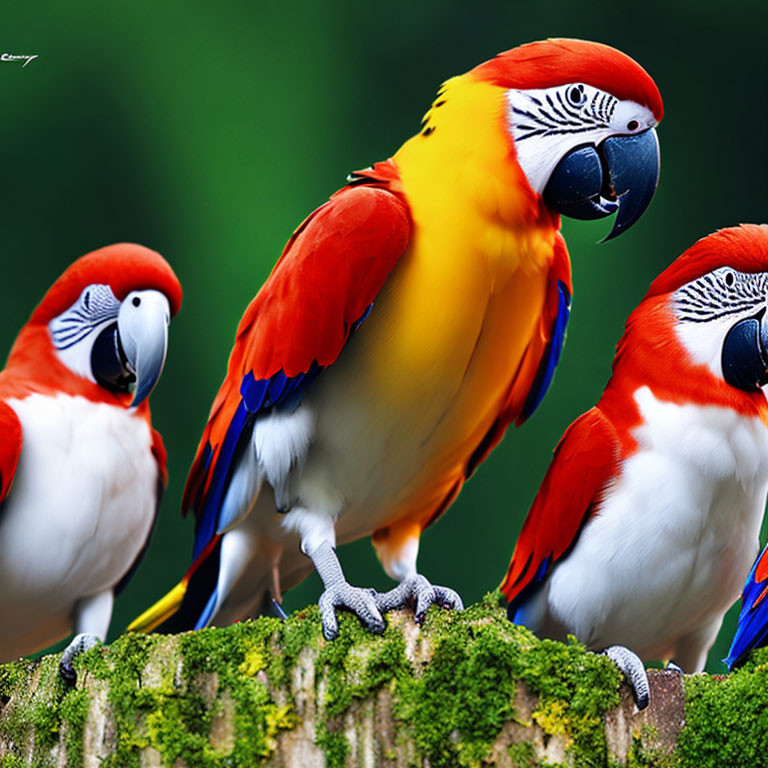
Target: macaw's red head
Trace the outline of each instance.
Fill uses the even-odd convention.
[[[725,406],[740,412],[768,416],[765,388],[768,383],[768,227],[749,224],[721,230],[700,240],[687,250],[654,281],[642,302],[630,316],[614,362],[613,388],[629,387],[633,391],[642,384],[649,384],[657,396],[673,401]]]
[[[182,294],[179,282],[170,266],[160,254],[136,244],[115,244],[90,253],[75,261],[49,289],[19,336],[9,359],[8,369],[23,368],[26,377],[47,380],[79,378],[86,390],[96,387],[118,396],[121,401],[136,407],[146,399],[162,373],[167,347],[167,331],[170,319],[180,308]]]
[[[700,240],[685,252],[652,283],[648,296],[669,296],[678,336],[693,361],[708,367],[714,376],[726,382],[730,386],[746,392],[759,392],[768,382],[768,225],[742,225],[718,231]]]
[[[628,56],[609,46],[581,40],[553,39],[519,46],[477,67],[469,74],[506,90],[505,127],[513,141],[516,158],[532,190],[542,198],[549,209],[578,219],[595,219],[618,213],[608,240],[629,228],[644,213],[656,189],[659,173],[659,149],[655,128],[664,113],[658,88],[645,70]]]

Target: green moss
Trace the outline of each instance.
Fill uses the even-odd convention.
[[[532,745],[528,743],[520,743],[518,744],[513,744],[507,747],[507,751],[513,768],[536,768],[538,764],[536,758],[534,750]]]
[[[83,764],[83,751],[82,738],[89,708],[89,696],[87,691],[81,689],[72,691],[62,700],[60,711],[62,721],[65,725],[65,746],[68,766],[75,768]]]
[[[32,667],[28,663],[20,661],[4,665],[0,668],[0,701],[4,707],[11,697],[15,696],[19,704],[8,711],[4,711],[0,720],[0,739],[5,744],[7,749],[16,750],[24,743],[31,725],[28,715],[30,704],[28,679]],[[10,755],[8,760],[16,755]]]
[[[380,689],[412,674],[411,666],[405,654],[405,640],[399,628],[388,627],[383,635],[376,636],[364,629],[355,617],[345,614],[340,616],[339,636],[331,643],[318,639],[318,652],[315,663],[315,678],[317,687],[323,682],[324,698],[318,703],[321,713],[316,732],[316,742],[324,752],[328,766],[344,766],[350,748],[341,730],[343,716],[355,700],[370,699]]]
[[[399,702],[396,711],[402,721],[411,725],[416,744],[434,766],[472,766],[481,763],[489,754],[493,740],[504,723],[513,716],[516,681],[519,677],[519,662],[521,643],[527,641],[527,633],[521,633],[507,621],[473,622],[471,609],[464,615],[452,614],[442,611],[430,611],[424,630],[432,635],[433,657],[422,675],[404,680],[398,691]]]
[[[385,690],[392,699],[396,721],[396,739],[412,739],[418,749],[417,762],[425,758],[434,766],[485,766],[502,726],[516,719],[515,693],[521,682],[540,699],[533,718],[549,737],[561,739],[579,768],[607,765],[603,714],[618,702],[619,673],[606,659],[588,653],[576,642],[565,644],[537,640],[529,631],[508,622],[493,593],[480,604],[458,614],[432,608],[416,640],[429,662],[413,664],[406,657],[406,640],[401,628],[392,624],[381,637],[369,634],[351,614],[340,616],[340,637],[330,644],[322,638],[318,611],[314,606],[283,622],[267,618],[181,635],[178,639],[132,634],[81,656],[75,663],[81,685],[87,682],[97,691],[104,687],[115,719],[115,749],[101,764],[106,768],[135,768],[144,749],[154,748],[168,767],[179,761],[201,768],[260,765],[274,753],[279,735],[299,725],[290,691],[293,671],[303,651],[315,650],[315,685],[325,694],[319,703],[316,738],[329,766],[344,766],[351,750],[344,733],[344,717],[354,702],[372,699]],[[47,657],[36,667],[25,664],[0,667],[0,694],[21,689],[32,672],[46,676],[28,707],[12,707],[13,716],[0,719],[0,735],[10,735],[21,745],[31,727],[36,733],[35,758],[42,766],[63,729],[69,766],[82,765],[82,740],[91,693],[81,688],[69,692],[58,679],[58,657]],[[509,747],[511,762],[524,768],[537,765],[531,746],[523,744]]]
[[[46,657],[37,665],[27,662],[18,662],[4,666],[0,675],[0,690],[4,699],[14,695],[14,706],[0,718],[0,737],[10,750],[6,759],[21,758],[23,745],[27,743],[33,732],[34,736],[31,764],[43,768],[53,764],[52,750],[58,741],[61,725],[61,706],[69,690],[60,678],[58,658]],[[34,672],[37,676],[36,695],[32,696],[31,679]]]
[[[26,764],[22,758],[14,755],[6,756],[0,762],[0,768],[26,768]]]
[[[534,718],[548,735],[562,737],[577,765],[584,767],[606,765],[607,754],[603,724],[603,714],[618,703],[619,674],[607,659],[588,653],[577,643],[564,644],[537,640],[530,632],[507,621],[502,611],[493,608],[496,596],[490,595],[483,603],[458,614],[431,610],[425,628],[433,648],[432,660],[421,676],[404,680],[399,689],[398,717],[405,723],[411,723],[413,737],[425,756],[436,766],[479,766],[489,757],[494,741],[504,724],[515,717],[514,701],[517,683],[522,682],[541,699]]]
[[[567,645],[546,640],[537,642],[522,657],[523,668],[519,677],[533,694],[538,694],[540,702],[537,714],[546,716],[546,726],[542,723],[543,730],[551,735],[563,735],[576,764],[583,768],[606,765],[608,759],[603,722],[605,712],[618,705],[621,676],[616,667],[606,658],[586,651],[583,646],[571,639]]]
[[[632,741],[625,766],[628,768],[674,768],[678,764],[677,760],[677,756],[673,753],[657,749],[648,749],[642,745],[648,742],[635,734]]]
[[[344,768],[350,750],[348,741],[343,733],[336,732],[329,730],[325,723],[318,727],[316,734],[316,743],[323,751],[327,768]]]
[[[767,657],[763,654],[756,656],[748,665],[725,678],[698,675],[685,678],[685,725],[678,742],[678,767],[683,768],[723,768],[752,768],[765,765],[768,754],[768,664],[762,663]]]

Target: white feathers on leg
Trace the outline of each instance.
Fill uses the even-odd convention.
[[[252,443],[257,464],[274,490],[276,506],[282,510],[289,509],[293,505],[288,481],[292,469],[302,464],[314,434],[315,424],[314,416],[308,407],[303,406],[291,413],[275,413],[257,420],[253,429]]]

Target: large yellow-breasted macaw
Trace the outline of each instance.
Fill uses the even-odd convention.
[[[300,582],[315,564],[326,588],[320,600],[326,637],[337,633],[335,607],[351,608],[373,631],[383,629],[382,612],[413,599],[419,620],[430,603],[461,606],[455,591],[431,585],[416,569],[420,533],[448,508],[469,476],[501,438],[510,422],[522,423],[536,409],[550,383],[563,343],[571,296],[570,262],[560,231],[559,213],[593,219],[618,211],[611,237],[629,227],[645,210],[657,185],[659,160],[655,126],[662,117],[662,101],[652,78],[633,60],[611,47],[577,40],[547,40],[510,50],[443,85],[417,133],[389,160],[352,175],[347,185],[301,223],[239,325],[227,375],[215,400],[188,480],[182,507],[197,517],[194,563],[180,584],[131,626],[169,630],[227,623],[259,612],[265,600]],[[348,585],[336,557],[334,546],[369,534],[385,569],[401,585],[385,595]]]

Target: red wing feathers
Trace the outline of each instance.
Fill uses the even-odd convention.
[[[164,490],[167,486],[168,477],[167,466],[167,454],[162,437],[156,430],[152,429],[152,438],[151,451],[157,463],[158,469],[158,480]]]
[[[214,403],[188,479],[183,501],[183,510],[193,509],[200,517],[221,450],[233,421],[242,417],[243,385],[260,392],[276,376],[282,385],[287,377],[295,392],[301,383],[293,378],[307,374],[305,385],[323,368],[336,361],[356,324],[365,316],[395,265],[409,244],[411,229],[409,208],[400,193],[394,164],[386,162],[360,174],[313,213],[296,230],[267,281],[247,309],[241,321],[225,379]]]
[[[548,569],[574,545],[585,522],[600,502],[602,493],[617,473],[620,454],[620,447],[615,428],[599,408],[594,407],[570,425],[557,447],[547,472],[526,519],[501,588],[511,603],[528,587],[541,580]]]
[[[4,500],[11,489],[22,446],[22,429],[18,417],[11,407],[0,399],[0,501]]]
[[[238,330],[238,339],[233,357],[241,357],[238,375],[252,371],[256,380],[268,378],[281,370],[289,377],[308,371],[314,360],[321,366],[331,365],[340,353],[354,324],[372,303],[409,241],[410,225],[408,210],[404,203],[390,192],[365,186],[343,189],[316,211],[291,240],[269,279],[247,310]]]

